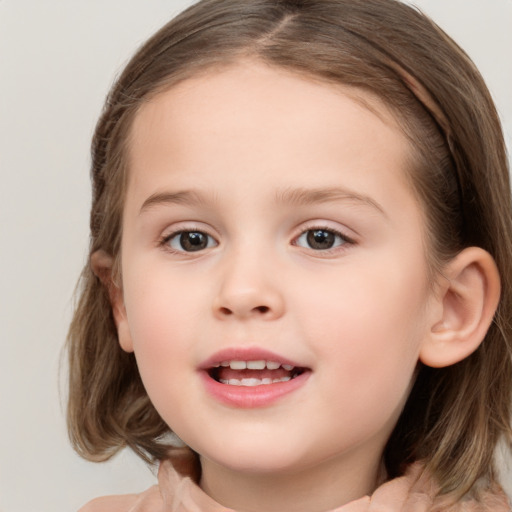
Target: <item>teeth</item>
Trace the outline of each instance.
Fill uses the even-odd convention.
[[[262,380],[261,379],[251,378],[245,378],[240,381],[242,386],[251,386],[249,387],[256,386],[262,384]]]
[[[226,379],[218,379],[222,384],[226,384],[234,386],[241,386],[250,387],[262,385],[268,385],[274,383],[278,383],[290,381],[292,377],[286,376],[285,377],[274,379],[267,378],[261,379],[254,378],[234,379],[224,380]]]
[[[234,370],[242,370],[246,369],[257,370],[261,370],[265,369],[271,370],[275,370],[281,367],[287,371],[290,371],[294,369],[294,366],[286,364],[281,364],[277,362],[272,361],[258,360],[244,361],[236,360],[230,361],[223,361],[214,367],[229,367]]]
[[[260,360],[256,361],[248,361],[247,364],[247,368],[249,369],[256,370],[260,370],[265,369],[266,363],[264,360]]]

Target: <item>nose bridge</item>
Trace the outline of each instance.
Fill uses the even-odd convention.
[[[256,248],[250,240],[231,249],[224,259],[220,275],[218,291],[214,301],[214,313],[221,318],[232,317],[244,318],[257,317],[268,319],[279,318],[284,312],[284,302],[283,291],[279,283],[278,274],[278,268],[276,256],[267,251]]]

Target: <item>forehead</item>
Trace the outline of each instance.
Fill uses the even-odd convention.
[[[164,106],[174,109],[177,116],[186,108],[188,118],[192,119],[195,114],[203,116],[215,109],[217,114],[238,108],[237,113],[249,114],[255,110],[260,110],[261,102],[276,109],[277,112],[291,102],[295,102],[297,113],[303,112],[309,115],[315,111],[330,110],[333,106],[333,99],[348,98],[359,104],[360,111],[367,110],[375,115],[390,128],[400,130],[399,120],[394,109],[390,108],[375,94],[367,90],[328,80],[316,75],[291,69],[285,69],[253,59],[245,59],[209,66],[193,75],[156,93],[139,109],[132,126],[132,134],[140,134],[140,126],[150,117],[156,120],[158,111]]]
[[[157,95],[141,107],[134,120],[130,136],[129,157],[132,180],[137,178],[137,169],[146,168],[165,152],[177,167],[182,156],[193,157],[198,167],[211,169],[217,158],[225,168],[231,164],[240,167],[240,162],[229,161],[242,156],[244,148],[253,160],[256,154],[263,170],[270,163],[264,161],[266,155],[276,159],[296,159],[302,162],[329,156],[331,149],[342,150],[356,160],[364,155],[358,154],[362,136],[373,148],[394,146],[402,169],[407,167],[405,162],[410,156],[410,148],[393,113],[377,98],[369,93],[356,89],[327,83],[314,78],[252,61],[243,61],[218,69],[214,69],[184,81]],[[274,161],[270,166],[277,170],[280,162]]]

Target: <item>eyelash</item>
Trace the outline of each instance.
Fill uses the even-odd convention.
[[[213,247],[219,243],[210,235],[203,230],[199,229],[189,228],[191,229],[182,229],[178,230],[166,235],[160,240],[159,245],[169,251],[176,254],[190,254],[196,252],[200,252],[205,249]],[[208,239],[206,248],[201,249],[189,251],[175,248],[171,245],[172,240],[184,234],[200,234]],[[214,245],[210,244],[211,240],[215,241]]]
[[[299,235],[294,238],[292,245],[302,247],[320,255],[328,256],[334,253],[347,250],[349,246],[354,245],[355,241],[339,230],[323,225],[312,225],[302,229]],[[312,233],[314,232],[324,232],[335,236],[339,241],[338,245],[324,249],[316,249],[309,247],[299,246],[298,241],[305,236],[307,238],[308,233]]]
[[[293,239],[292,244],[294,246],[302,247],[311,251],[327,256],[334,252],[346,250],[346,246],[354,245],[355,241],[340,231],[326,226],[309,226],[301,231],[300,234]],[[201,252],[207,249],[217,246],[218,242],[211,235],[200,229],[191,228],[178,230],[166,235],[159,241],[159,245],[169,251],[176,254],[190,254],[196,252]],[[332,247],[324,249],[316,249],[312,247],[299,246],[298,241],[304,237],[308,238],[308,233],[323,232],[332,235],[338,239],[338,243]],[[207,238],[207,243],[206,247],[200,248],[196,251],[192,250],[188,251],[183,248],[179,249],[171,246],[171,242],[179,236],[181,236],[185,234],[197,234]],[[213,239],[214,244],[210,244]],[[180,245],[182,245],[181,240]]]

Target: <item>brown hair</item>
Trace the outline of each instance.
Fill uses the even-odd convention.
[[[111,91],[95,132],[92,148],[93,191],[90,254],[102,248],[118,262],[125,183],[128,171],[127,150],[131,125],[139,107],[161,91],[204,70],[248,57],[328,82],[358,88],[379,97],[397,117],[414,150],[410,179],[426,213],[431,268],[437,269],[464,247],[481,246],[495,258],[502,281],[502,294],[496,317],[478,351],[452,367],[437,369],[422,366],[408,402],[385,449],[384,458],[389,477],[399,475],[410,461],[423,460],[441,484],[441,492],[464,494],[481,478],[494,479],[493,449],[504,434],[510,436],[512,308],[512,228],[510,191],[506,153],[498,115],[482,78],[466,54],[426,16],[397,0],[203,0],[189,8],[161,29],[134,56]],[[169,448],[162,437],[170,430],[154,409],[142,385],[133,354],[124,353],[119,346],[107,290],[87,264],[82,273],[79,300],[69,333],[70,388],[68,414],[69,434],[78,453],[92,460],[105,460],[127,445],[147,460],[163,459]]]

